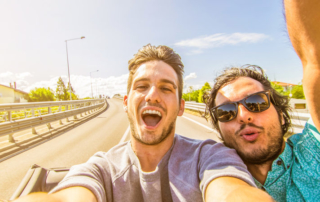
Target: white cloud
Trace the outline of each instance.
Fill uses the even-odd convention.
[[[184,47],[188,47],[197,48],[197,50],[195,50],[191,51],[191,54],[198,54],[202,52],[201,48],[202,49],[205,49],[218,47],[226,45],[235,45],[241,43],[254,43],[265,40],[265,39],[269,39],[271,38],[267,35],[259,33],[237,33],[229,34],[219,33],[213,35],[200,37],[191,39],[183,40],[174,44],[174,45]]]
[[[81,98],[87,97],[91,97],[91,95],[96,96],[100,94],[105,95],[112,96],[117,93],[126,94],[126,90],[127,84],[128,74],[117,77],[112,76],[108,78],[94,78],[90,79],[90,76],[71,75],[71,83],[77,95]],[[43,81],[37,82],[29,86],[24,90],[28,92],[33,89],[37,87],[45,87],[45,88],[49,87],[55,91],[56,89],[57,83],[59,76],[52,78],[48,81]],[[68,76],[61,76],[61,77],[67,87],[68,80]]]
[[[185,76],[184,81],[186,81],[190,79],[197,78],[197,77],[196,73],[192,72],[194,73],[190,73],[189,75]]]
[[[26,79],[28,77],[32,77],[32,74],[29,72],[24,72],[19,74],[15,74],[11,72],[7,71],[8,72],[0,73],[0,83],[4,85],[9,86],[9,83],[12,83],[12,86],[15,81],[17,85],[17,89],[24,90],[29,84],[28,80],[27,82]]]
[[[16,78],[20,80],[23,80],[27,77],[32,77],[32,74],[29,72],[23,72],[25,73],[16,74]]]
[[[12,77],[15,75],[11,72],[6,72],[4,73],[0,73],[0,77],[1,79],[4,78],[8,77]]]

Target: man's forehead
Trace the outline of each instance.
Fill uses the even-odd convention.
[[[150,61],[140,65],[137,69],[137,70],[133,76],[133,83],[143,80],[146,81],[152,81],[163,82],[170,81],[176,85],[177,85],[178,79],[177,75],[173,68],[169,65],[164,62],[160,61]]]
[[[256,92],[263,91],[264,89],[262,84],[258,81],[254,79],[247,77],[240,77],[236,79],[225,85],[220,88],[217,94],[216,99],[216,103],[219,104],[226,101],[236,101]]]

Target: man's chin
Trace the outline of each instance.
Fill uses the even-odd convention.
[[[258,148],[260,149],[252,149],[249,151],[239,151],[238,153],[242,160],[247,164],[257,164],[257,165],[266,163],[267,162],[272,161],[280,154],[278,153],[282,151],[281,150],[276,152],[271,152],[267,149],[262,150],[264,149]]]
[[[148,145],[155,145],[159,144],[164,141],[167,137],[169,135],[159,134],[161,135],[157,134],[153,134],[147,133],[149,134],[144,134],[140,136],[133,135],[133,138],[137,141],[143,144]]]
[[[155,145],[159,144],[165,140],[174,130],[174,122],[172,122],[169,126],[168,128],[162,130],[159,128],[156,130],[141,130],[139,135],[138,135],[134,133],[133,134],[134,139],[139,142],[146,145]]]

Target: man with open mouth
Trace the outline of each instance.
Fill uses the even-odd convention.
[[[127,114],[129,119],[131,140],[114,147],[107,152],[98,152],[84,164],[73,166],[67,175],[49,195],[43,194],[32,195],[20,201],[28,200],[50,201],[82,201],[115,202],[130,201],[171,202],[188,201],[192,202],[203,201],[235,201],[239,199],[246,201],[274,201],[269,195],[255,187],[254,182],[244,163],[234,150],[212,140],[195,140],[175,134],[176,118],[184,113],[184,102],[182,98],[183,78],[183,64],[179,55],[167,46],[156,46],[146,45],[129,61],[129,74],[127,92],[123,102],[124,110]]]
[[[303,70],[303,86],[311,117],[305,125],[303,132],[292,136],[285,142],[283,138],[290,126],[289,105],[288,97],[281,95],[275,90],[261,68],[253,65],[229,68],[215,79],[215,84],[207,100],[207,108],[214,126],[220,133],[225,145],[236,150],[247,166],[254,178],[257,186],[266,191],[277,201],[320,201],[319,195],[320,177],[320,89],[320,29],[319,25],[320,13],[320,2],[316,0],[285,0],[286,17],[288,30],[291,41],[302,62]]]

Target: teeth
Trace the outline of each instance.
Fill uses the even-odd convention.
[[[156,114],[161,117],[161,113],[159,111],[155,110],[146,110],[142,113],[144,114],[148,114],[146,113],[151,114]]]

